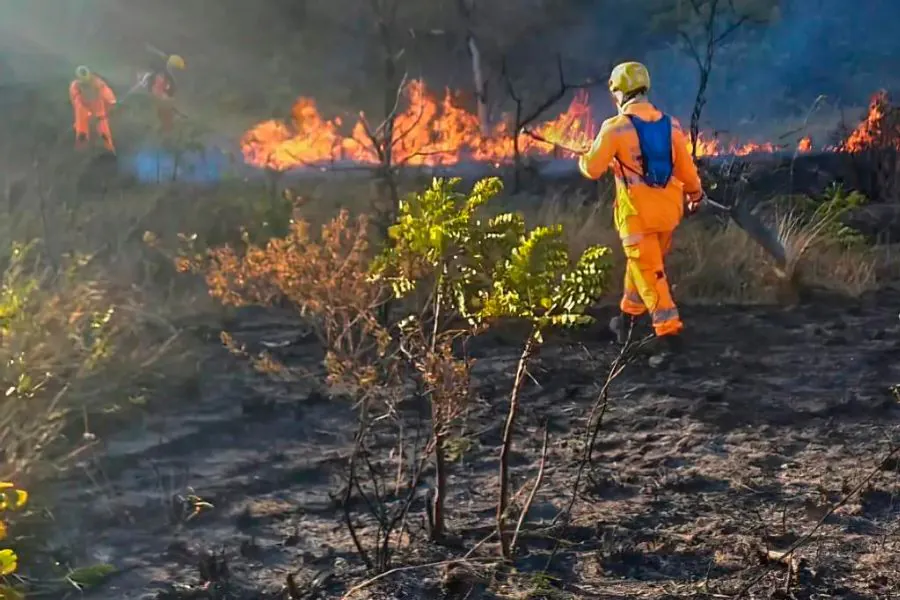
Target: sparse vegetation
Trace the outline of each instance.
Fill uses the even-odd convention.
[[[357,452],[368,452],[364,442],[372,424],[370,396],[376,388],[383,399],[399,397],[389,389],[412,377],[419,396],[427,399],[431,407],[431,436],[422,455],[435,457],[436,477],[433,499],[427,511],[432,539],[442,541],[446,533],[444,508],[447,491],[446,437],[453,422],[461,416],[468,405],[471,362],[467,357],[456,358],[453,347],[465,351],[468,341],[498,319],[522,319],[530,328],[515,374],[500,456],[500,484],[497,508],[497,528],[504,557],[511,558],[509,539],[504,529],[509,501],[509,459],[520,395],[529,362],[548,327],[581,325],[590,321],[583,311],[602,291],[608,266],[607,247],[593,246],[571,265],[561,226],[541,227],[528,231],[521,216],[506,212],[490,218],[480,217],[477,212],[501,190],[498,178],[478,181],[468,195],[455,190],[460,181],[435,180],[430,188],[401,202],[397,222],[389,229],[390,243],[371,264],[365,239],[367,222],[361,218],[352,239],[344,238],[349,217],[346,212],[323,228],[321,242],[310,239],[307,222],[296,220],[289,238],[270,240],[264,249],[251,245],[240,255],[226,246],[181,262],[181,268],[204,272],[212,295],[231,305],[288,303],[311,322],[326,350],[325,367],[332,385],[348,391],[362,405]],[[383,498],[376,498],[373,510],[381,515],[380,560],[365,559],[378,571],[388,568],[388,540],[391,532]],[[395,299],[404,301],[395,329],[376,317],[384,301],[382,281],[391,286]],[[390,348],[395,342],[408,365],[405,376]],[[405,519],[408,502],[396,517]],[[352,466],[348,490],[355,484]],[[255,363],[272,365],[265,356]],[[419,481],[417,468],[412,487]]]
[[[5,477],[21,476],[54,449],[59,434],[73,415],[81,421],[83,412],[101,408],[110,398],[104,394],[110,382],[110,369],[117,367],[116,354],[124,350],[128,335],[128,323],[119,312],[111,289],[102,281],[90,277],[86,268],[87,257],[73,255],[59,271],[44,264],[36,242],[25,245],[14,243],[7,255],[0,296],[0,360],[5,391],[2,401],[2,425],[0,429],[0,442],[5,460]]]

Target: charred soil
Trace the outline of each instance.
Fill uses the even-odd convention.
[[[465,564],[395,572],[360,592],[357,598],[488,598],[503,597],[642,598],[731,597],[758,577],[747,597],[797,597],[885,598],[900,588],[900,484],[897,461],[890,461],[852,498],[826,518],[814,536],[797,550],[792,568],[778,563],[776,555],[812,529],[880,461],[900,436],[900,403],[890,387],[900,382],[900,290],[886,290],[858,301],[821,297],[796,307],[684,307],[690,340],[684,355],[661,370],[636,362],[615,380],[590,467],[568,523],[553,523],[555,515],[568,504],[587,418],[616,350],[600,316],[596,326],[548,343],[533,363],[512,461],[516,489],[530,488],[540,460],[544,422],[550,431],[545,477],[524,527],[514,567],[486,568],[483,558],[497,556],[496,543],[482,543]],[[355,426],[354,408],[347,402],[311,394],[302,385],[278,383],[252,373],[223,350],[195,395],[178,399],[137,427],[98,433],[104,447],[58,487],[58,554],[72,564],[108,561],[122,570],[92,594],[98,598],[290,598],[285,586],[289,573],[305,598],[337,598],[366,575],[344,526],[337,496],[343,484]],[[393,561],[395,567],[459,558],[493,531],[497,457],[508,391],[522,341],[512,334],[491,336],[475,347],[477,396],[452,457],[447,519],[458,548],[430,544],[421,522],[427,486],[422,486]],[[231,330],[247,345],[291,339],[279,352],[290,362],[311,363],[319,359],[317,345],[271,313],[247,312]],[[407,416],[410,431],[423,430],[421,411],[412,405]]]

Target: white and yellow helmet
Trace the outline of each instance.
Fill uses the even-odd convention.
[[[639,90],[649,90],[651,85],[650,75],[648,69],[641,63],[632,61],[619,64],[611,72],[608,84],[611,92],[619,91],[627,96]]]

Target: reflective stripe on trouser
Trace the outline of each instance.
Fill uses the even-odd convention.
[[[622,312],[636,316],[650,311],[655,332],[659,336],[679,333],[683,327],[677,308],[672,298],[665,273],[663,258],[671,246],[672,232],[663,232],[627,236],[623,238],[623,245],[627,261],[626,267],[624,293],[620,305]]]

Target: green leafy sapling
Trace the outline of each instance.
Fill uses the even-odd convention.
[[[557,225],[550,227],[539,227],[527,233],[493,274],[491,290],[483,291],[480,315],[483,319],[516,318],[529,322],[531,327],[516,368],[503,434],[499,471],[500,486],[496,515],[498,535],[504,558],[511,558],[510,538],[505,529],[509,498],[509,459],[522,386],[527,372],[527,365],[534,352],[543,342],[543,334],[548,328],[557,326],[568,327],[590,323],[593,319],[584,312],[603,292],[611,264],[609,248],[599,246],[588,247],[573,266],[564,241],[562,226]]]
[[[397,299],[403,300],[407,312],[398,327],[402,350],[417,376],[420,392],[430,400],[432,415],[432,438],[429,447],[434,453],[436,466],[436,484],[429,514],[432,538],[437,541],[445,535],[444,505],[447,481],[445,447],[450,425],[464,412],[468,399],[471,361],[454,357],[453,346],[478,333],[481,327],[476,304],[481,291],[490,285],[489,273],[491,256],[502,256],[502,246],[514,238],[520,222],[510,217],[485,222],[477,216],[478,210],[501,191],[502,185],[498,178],[479,180],[468,194],[457,191],[460,179],[434,179],[431,186],[421,193],[413,194],[399,201],[397,221],[387,230],[391,244],[374,261],[373,275],[389,282]]]
[[[480,218],[478,210],[503,190],[500,179],[490,178],[477,182],[468,194],[457,191],[460,179],[435,179],[427,190],[401,200],[397,220],[388,232],[392,243],[375,261],[374,276],[390,282],[396,298],[407,300],[408,313],[400,324],[401,346],[420,376],[421,389],[432,403],[432,443],[437,469],[435,497],[430,510],[433,537],[439,539],[444,533],[443,501],[446,496],[445,447],[448,426],[465,408],[468,390],[469,361],[454,359],[452,345],[478,334],[498,320],[514,318],[529,322],[531,329],[519,361],[511,395],[501,454],[501,486],[498,503],[498,523],[504,556],[509,556],[508,538],[502,533],[508,501],[508,462],[520,392],[529,359],[549,327],[584,325],[592,320],[583,311],[602,293],[610,265],[608,248],[596,246],[587,249],[574,265],[569,256],[561,226],[541,227],[528,231],[521,214],[505,213],[489,218]]]

